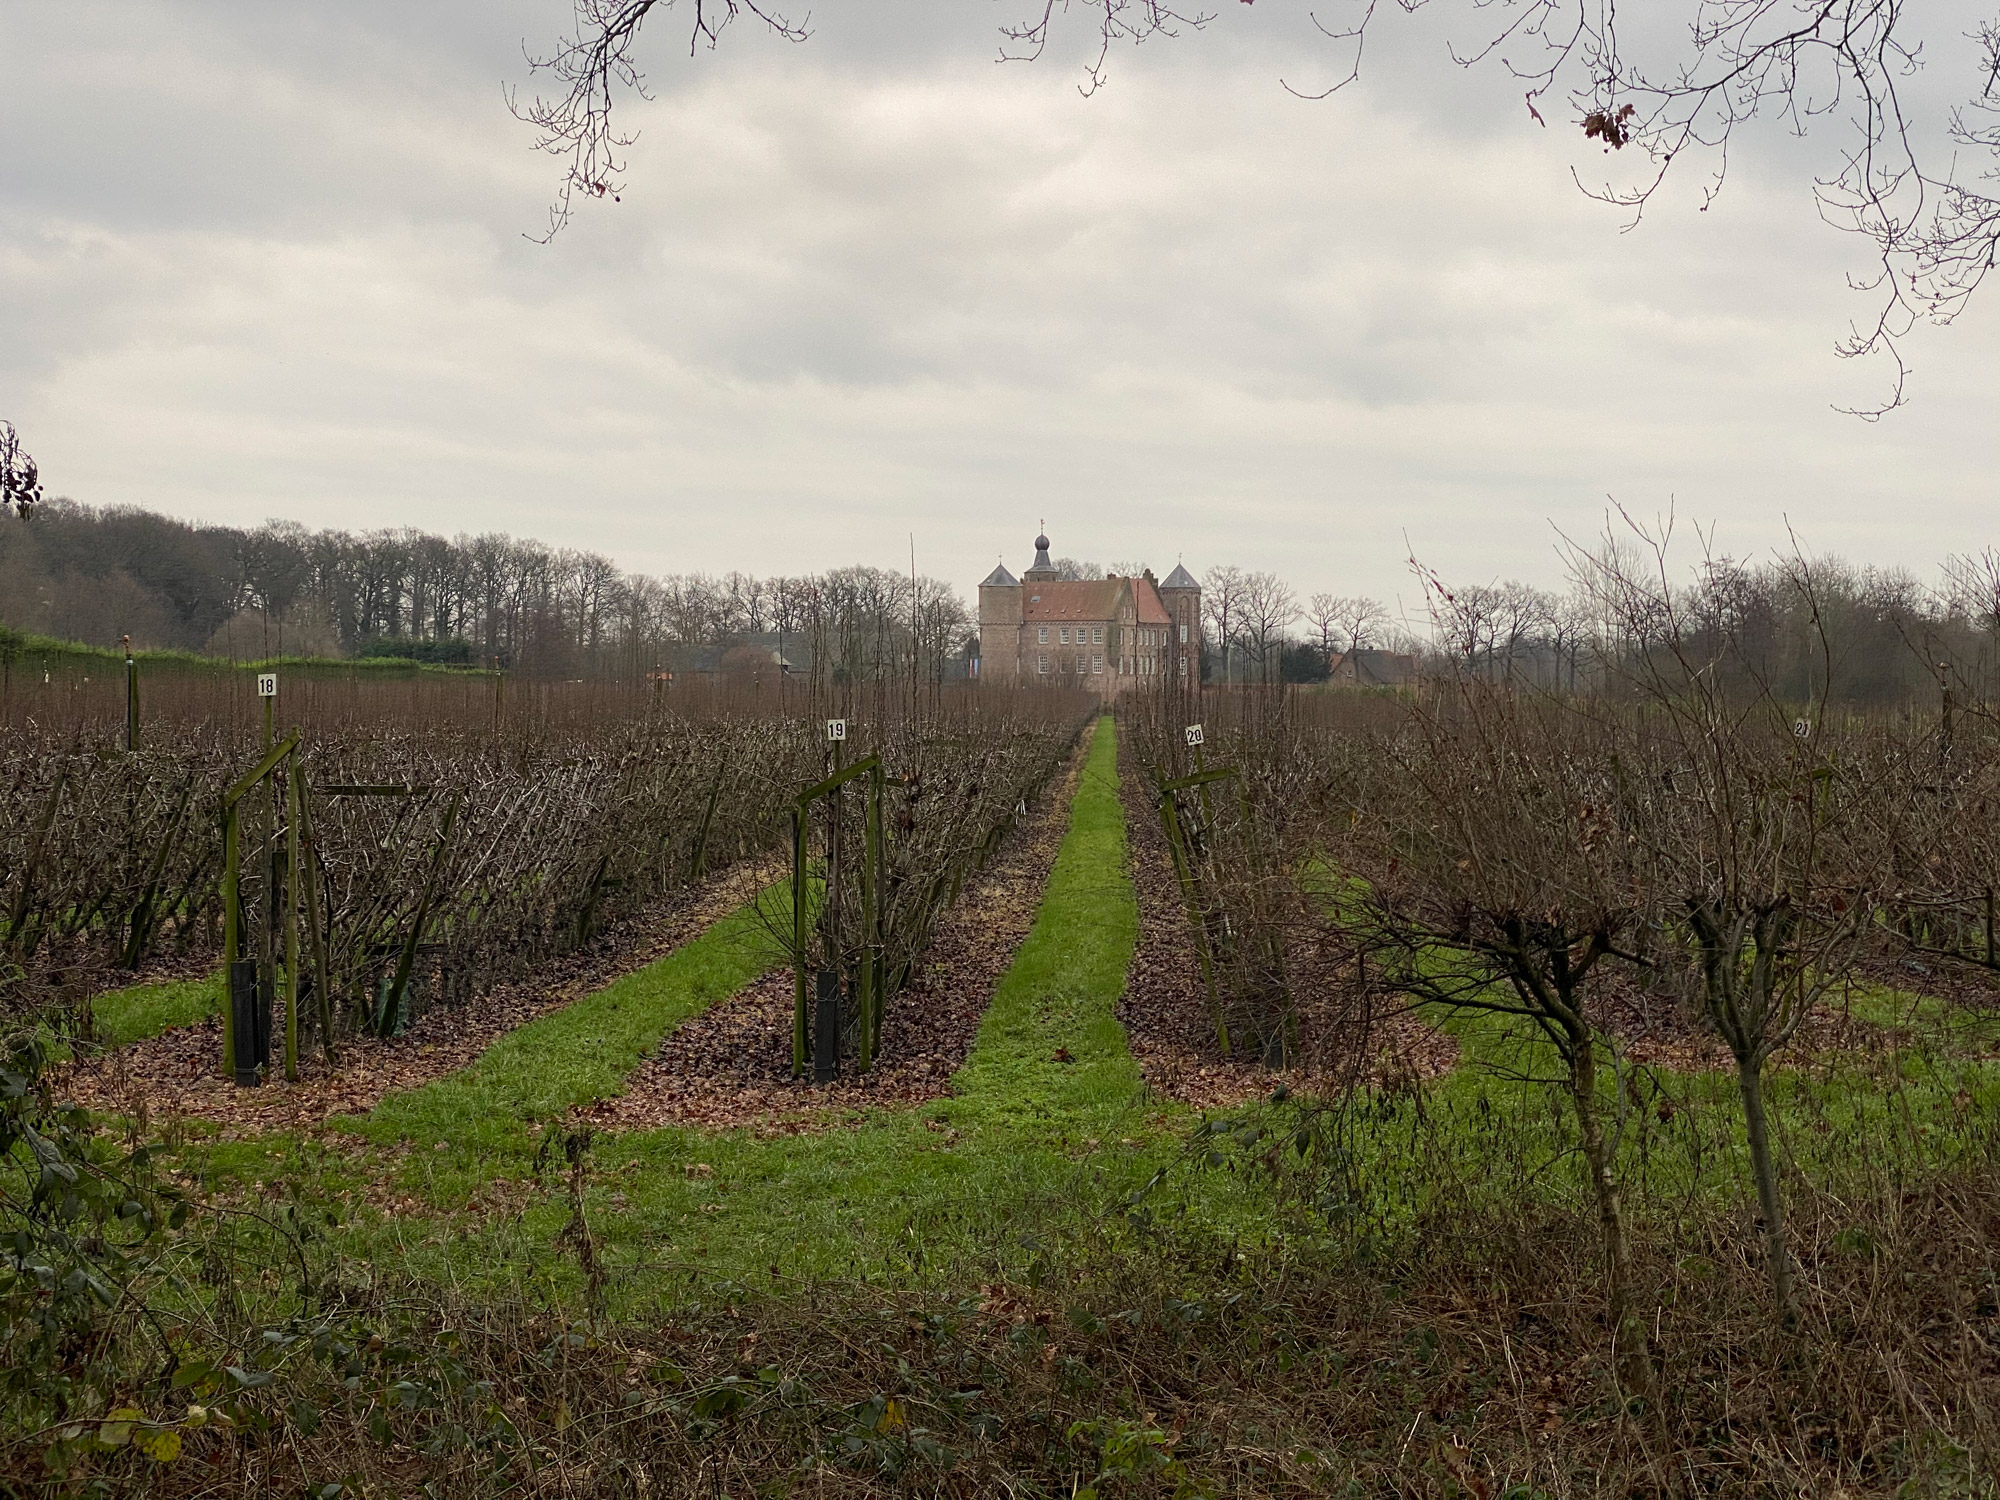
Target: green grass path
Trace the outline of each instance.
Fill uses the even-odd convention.
[[[93,1023],[98,1040],[107,1047],[120,1047],[220,1014],[222,1002],[222,979],[219,971],[201,978],[136,984],[98,994],[92,1000]]]
[[[1106,1203],[1146,1178],[1175,1141],[1186,1112],[1149,1102],[1114,1011],[1137,938],[1137,907],[1129,876],[1114,726],[1105,718],[1094,733],[1060,850],[1037,919],[1000,984],[951,1096],[916,1110],[872,1110],[855,1127],[774,1139],[677,1127],[599,1139],[593,1214],[626,1297],[671,1296],[673,1287],[733,1279],[868,1275],[913,1282],[1019,1264],[1038,1249],[1038,1230]],[[520,1283],[550,1270],[550,1241],[568,1213],[551,1199],[512,1221],[441,1230],[416,1245],[395,1225],[397,1251],[436,1272],[481,1285]],[[476,1166],[449,1152],[415,1157],[412,1186],[443,1204],[474,1188]],[[464,1114],[487,1106],[468,1081],[449,1103],[437,1096],[436,1122],[464,1134],[480,1127]]]
[[[789,888],[780,884],[719,921],[665,957],[568,1006],[539,1017],[502,1037],[467,1067],[414,1090],[389,1096],[367,1115],[342,1123],[371,1139],[453,1147],[474,1158],[527,1150],[540,1123],[617,1092],[630,1071],[665,1035],[785,959],[783,951],[756,907],[772,913],[788,906]]]

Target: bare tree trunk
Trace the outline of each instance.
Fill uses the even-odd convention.
[[[1657,1434],[1661,1429],[1658,1389],[1645,1324],[1631,1316],[1632,1259],[1620,1192],[1603,1126],[1601,1102],[1597,1095],[1595,1050],[1587,1035],[1570,1048],[1570,1085],[1580,1127],[1581,1143],[1598,1211],[1608,1282],[1608,1314],[1614,1337],[1614,1354],[1619,1376],[1628,1391],[1645,1401],[1651,1426]]]
[[[1787,1232],[1775,1161],[1772,1156],[1760,1063],[1739,1059],[1737,1073],[1744,1106],[1750,1156],[1761,1210],[1769,1273],[1781,1317],[1788,1326],[1797,1321],[1796,1300],[1787,1240]]]

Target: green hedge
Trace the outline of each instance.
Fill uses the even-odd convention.
[[[335,658],[286,656],[237,661],[185,651],[140,648],[131,653],[145,675],[166,671],[223,676],[238,672],[280,670],[312,678],[345,678],[396,679],[428,674],[491,676],[489,669],[424,662],[402,657]],[[97,670],[107,672],[122,670],[124,655],[121,651],[0,628],[0,657],[21,668],[72,671]]]

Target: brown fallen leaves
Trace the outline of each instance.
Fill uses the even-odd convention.
[[[582,1110],[581,1118],[600,1129],[629,1130],[676,1124],[712,1129],[750,1128],[761,1136],[787,1135],[858,1123],[865,1108],[915,1105],[950,1094],[950,1077],[965,1060],[995,988],[1031,927],[1063,834],[1081,759],[1080,750],[953,907],[941,917],[919,973],[890,1001],[883,1019],[881,1054],[866,1075],[848,1070],[827,1086],[791,1078],[794,979],[789,970],[772,972],[679,1028],[628,1079],[624,1093]]]
[[[1332,956],[1301,945],[1289,956],[1289,975],[1301,1019],[1300,1064],[1280,1071],[1220,1054],[1199,965],[1157,809],[1140,779],[1130,778],[1124,790],[1133,880],[1139,904],[1140,934],[1118,1014],[1148,1084],[1161,1093],[1204,1110],[1233,1108],[1270,1093],[1281,1083],[1295,1091],[1321,1092],[1346,1087],[1356,1076],[1377,1083],[1440,1077],[1458,1063],[1458,1047],[1454,1039],[1408,1014],[1380,1016],[1360,1035],[1346,1001],[1347,979]],[[1365,1061],[1350,1055],[1356,1044],[1370,1048]]]
[[[220,1075],[221,1021],[213,1018],[70,1064],[57,1077],[64,1098],[87,1107],[149,1120],[194,1117],[219,1123],[225,1137],[310,1126],[337,1115],[365,1112],[390,1093],[414,1089],[467,1065],[501,1036],[662,957],[750,898],[776,874],[771,867],[744,865],[654,903],[635,919],[608,930],[530,979],[500,986],[462,1005],[431,1008],[398,1038],[351,1036],[340,1042],[338,1066],[330,1067],[319,1052],[301,1058],[300,1081],[287,1084],[280,1069],[260,1088],[243,1089]],[[282,1029],[282,1007],[273,1028]]]
[[[1688,1003],[1665,986],[1650,983],[1644,972],[1621,965],[1605,968],[1595,979],[1589,1005],[1594,1019],[1615,1040],[1627,1062],[1688,1073],[1728,1070],[1735,1066],[1727,1047],[1690,1009]],[[1837,991],[1808,1015],[1778,1060],[1843,1053],[1873,1055],[1897,1044],[1897,1034],[1849,1012]]]

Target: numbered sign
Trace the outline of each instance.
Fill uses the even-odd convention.
[[[278,691],[278,677],[276,673],[259,673],[257,679],[257,693],[260,698],[276,698]]]
[[[1188,748],[1199,747],[1204,744],[1204,730],[1201,724],[1187,725],[1185,731],[1185,741]]]
[[[1800,718],[1794,722],[1793,730],[1794,736],[1803,739],[1810,736],[1810,725],[1806,719]]]
[[[847,722],[843,719],[831,719],[826,722],[826,729],[827,739],[831,742],[841,742],[847,738]]]

